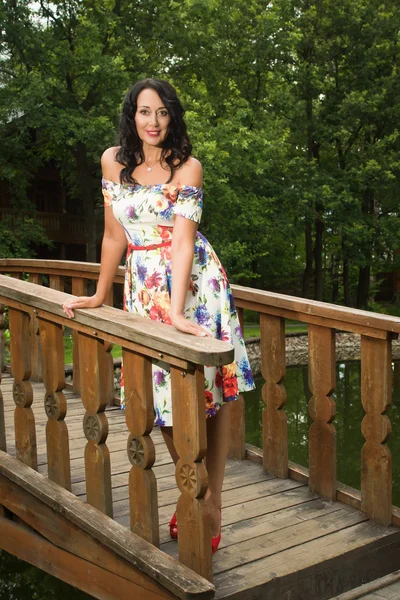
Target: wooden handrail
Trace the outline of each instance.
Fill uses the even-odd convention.
[[[49,507],[58,515],[88,534],[96,540],[157,581],[178,597],[186,600],[195,599],[208,599],[214,597],[214,586],[201,577],[135,534],[130,533],[126,528],[115,521],[108,519],[96,511],[88,504],[84,503],[68,491],[60,488],[34,471],[21,464],[16,462],[14,458],[0,451],[0,476],[13,483],[17,484],[19,488],[25,490],[44,505]],[[96,564],[97,552],[91,556],[91,561]]]
[[[257,312],[269,314],[313,324],[326,326],[352,332],[363,334],[367,333],[372,337],[384,338],[386,332],[400,333],[400,318],[342,306],[287,295],[250,288],[236,285],[232,285],[235,301],[238,307],[248,308]],[[87,279],[98,279],[101,266],[97,263],[91,263],[68,261],[29,259],[0,259],[0,273],[40,273],[46,275],[60,275],[74,277],[78,276]],[[124,283],[124,269],[121,265],[116,272],[115,283]]]
[[[181,366],[185,363],[192,363],[202,365],[221,365],[228,364],[233,361],[233,349],[231,345],[214,339],[197,337],[182,333],[170,326],[107,306],[92,309],[76,310],[74,319],[67,318],[62,308],[63,302],[71,296],[60,291],[0,275],[0,302],[10,305],[19,306],[24,305],[28,308],[35,310],[38,317],[51,317],[53,321],[77,329],[97,335],[101,333],[104,339],[127,347],[134,346],[147,356],[158,358],[163,354],[163,359]]]

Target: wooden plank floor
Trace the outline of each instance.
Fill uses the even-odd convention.
[[[367,576],[372,579],[399,568],[399,560],[390,544],[397,544],[400,551],[400,532],[393,528],[383,528],[367,520],[358,510],[340,503],[326,502],[308,490],[307,486],[297,481],[277,479],[263,473],[261,466],[249,461],[228,461],[223,491],[222,544],[213,559],[214,581],[216,588],[216,598],[281,600],[324,600],[362,583],[360,578]],[[111,455],[114,518],[123,525],[129,526],[128,477],[130,466],[126,451],[128,433],[122,411],[116,408],[106,410],[109,421],[109,434],[107,442]],[[155,429],[152,435],[156,446],[157,459],[154,468],[158,483],[161,550],[177,558],[177,542],[169,539],[168,523],[175,509],[178,493],[174,475],[174,468],[159,431]],[[68,401],[67,423],[70,437],[70,449],[73,493],[85,500],[84,447],[86,442],[82,428],[83,409],[81,400],[69,391],[65,391]],[[44,386],[33,382],[34,396],[33,406],[36,424],[39,472],[47,475],[47,464],[45,438],[46,417],[43,408]],[[12,377],[4,374],[1,386],[4,398],[8,453],[15,455],[13,420]],[[385,557],[385,572],[377,570],[377,556]],[[350,567],[350,575],[338,579],[335,573],[346,567]],[[360,574],[351,571],[361,561]],[[387,559],[384,550],[390,547]]]

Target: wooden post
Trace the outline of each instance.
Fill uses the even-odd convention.
[[[362,449],[361,458],[361,509],[370,518],[374,519],[382,525],[389,525],[392,521],[392,456],[386,442],[391,432],[391,423],[386,413],[392,401],[392,395],[391,342],[390,338],[383,340],[361,336],[361,393],[362,403],[366,414],[362,422],[362,432],[366,441]]]
[[[49,278],[49,287],[56,290],[64,292],[64,277],[60,275],[50,275]]]
[[[156,546],[159,546],[159,529],[157,483],[152,467],[155,461],[155,448],[150,434],[153,428],[154,414],[152,379],[152,360],[124,348],[123,357],[125,377],[124,381],[126,398],[125,416],[127,425],[130,432],[127,449],[129,459],[132,465],[129,476],[130,523],[132,531]]]
[[[44,403],[46,414],[48,418],[46,426],[46,435],[48,466],[48,478],[71,491],[71,483],[70,462],[68,429],[64,419],[67,411],[67,404],[66,399],[62,391],[65,386],[64,353],[63,342],[63,329],[61,325],[39,319],[39,327],[41,343],[43,371],[43,378],[46,388]]]
[[[33,400],[33,393],[32,386],[29,380],[31,372],[29,338],[30,330],[30,315],[9,307],[10,340],[12,373],[14,378],[13,391],[13,396],[16,406],[14,414],[16,454],[20,461],[37,470],[37,453],[35,423],[34,414],[31,408]]]
[[[315,491],[325,498],[332,500],[336,500],[336,430],[332,422],[336,413],[336,406],[334,401],[331,397],[336,385],[335,340],[335,332],[329,328],[309,324],[308,328],[309,378],[309,388],[312,396],[309,402],[309,413],[313,422],[309,431],[309,487],[311,491]]]
[[[79,358],[79,353],[78,332],[74,329],[72,333],[73,343],[73,379],[72,384],[73,388],[73,392],[78,395],[80,394],[80,381]],[[72,294],[76,296],[87,296],[87,281],[88,280],[76,277],[72,277]]]
[[[81,396],[86,411],[83,422],[84,433],[88,441],[85,448],[85,465],[87,502],[111,517],[113,516],[111,480],[111,470],[109,449],[105,443],[108,435],[108,420],[104,412],[107,404],[107,388],[105,379],[106,367],[104,359],[105,355],[103,341],[79,332],[79,347],[81,386]]]
[[[5,422],[4,409],[4,404],[3,397],[1,389],[1,384],[2,374],[0,369],[0,450],[5,452],[7,451],[6,436]]]
[[[240,395],[236,401],[229,403],[230,419],[230,442],[228,455],[231,458],[242,460],[246,459],[245,436],[245,403],[243,397]],[[242,308],[238,308],[238,315],[243,335],[244,333],[244,312]]]
[[[266,407],[263,412],[262,424],[263,430],[263,462],[265,471],[277,477],[288,478],[288,440],[287,417],[284,407],[286,403],[286,391],[283,382],[286,372],[285,337],[285,325],[284,318],[262,314],[260,318],[260,328],[261,372],[266,381],[262,390],[262,396]]]
[[[180,458],[176,465],[176,480],[181,493],[177,506],[177,518],[179,531],[178,538],[179,561],[199,574],[211,581],[212,572],[211,532],[208,509],[204,499],[208,484],[207,472],[203,462],[206,452],[206,425],[204,371],[202,367],[197,367],[194,373],[188,373],[177,368],[171,366],[173,429],[174,445]]]
[[[5,332],[4,334],[5,327],[4,308],[4,304],[0,303],[0,374],[4,372],[5,370]]]
[[[31,380],[37,382],[42,382],[42,368],[41,361],[40,342],[38,321],[35,310],[31,313],[30,328],[30,342],[31,364],[32,367]],[[38,274],[29,274],[29,282],[39,285],[41,284],[41,276]]]
[[[106,381],[108,388],[107,387],[108,405],[112,406],[115,404],[114,399],[115,394],[114,377],[114,366],[113,357],[111,353],[113,347],[113,343],[108,343],[104,345],[105,355],[105,362],[107,370],[107,376]],[[112,307],[113,305],[114,296],[113,285],[112,285],[106,297],[104,304]]]

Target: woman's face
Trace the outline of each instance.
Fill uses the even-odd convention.
[[[166,108],[158,94],[152,89],[144,89],[139,94],[137,98],[137,108],[135,116],[135,122],[138,135],[142,142],[151,146],[161,146],[167,135],[168,127],[171,119]]]

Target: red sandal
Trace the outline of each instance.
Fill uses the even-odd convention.
[[[214,554],[218,549],[219,545],[221,541],[222,520],[221,509],[220,510],[221,519],[220,524],[220,530],[217,536],[211,538],[212,548],[212,553]]]
[[[169,523],[170,535],[171,538],[173,539],[177,539],[178,535],[177,517],[175,512],[172,517]]]

